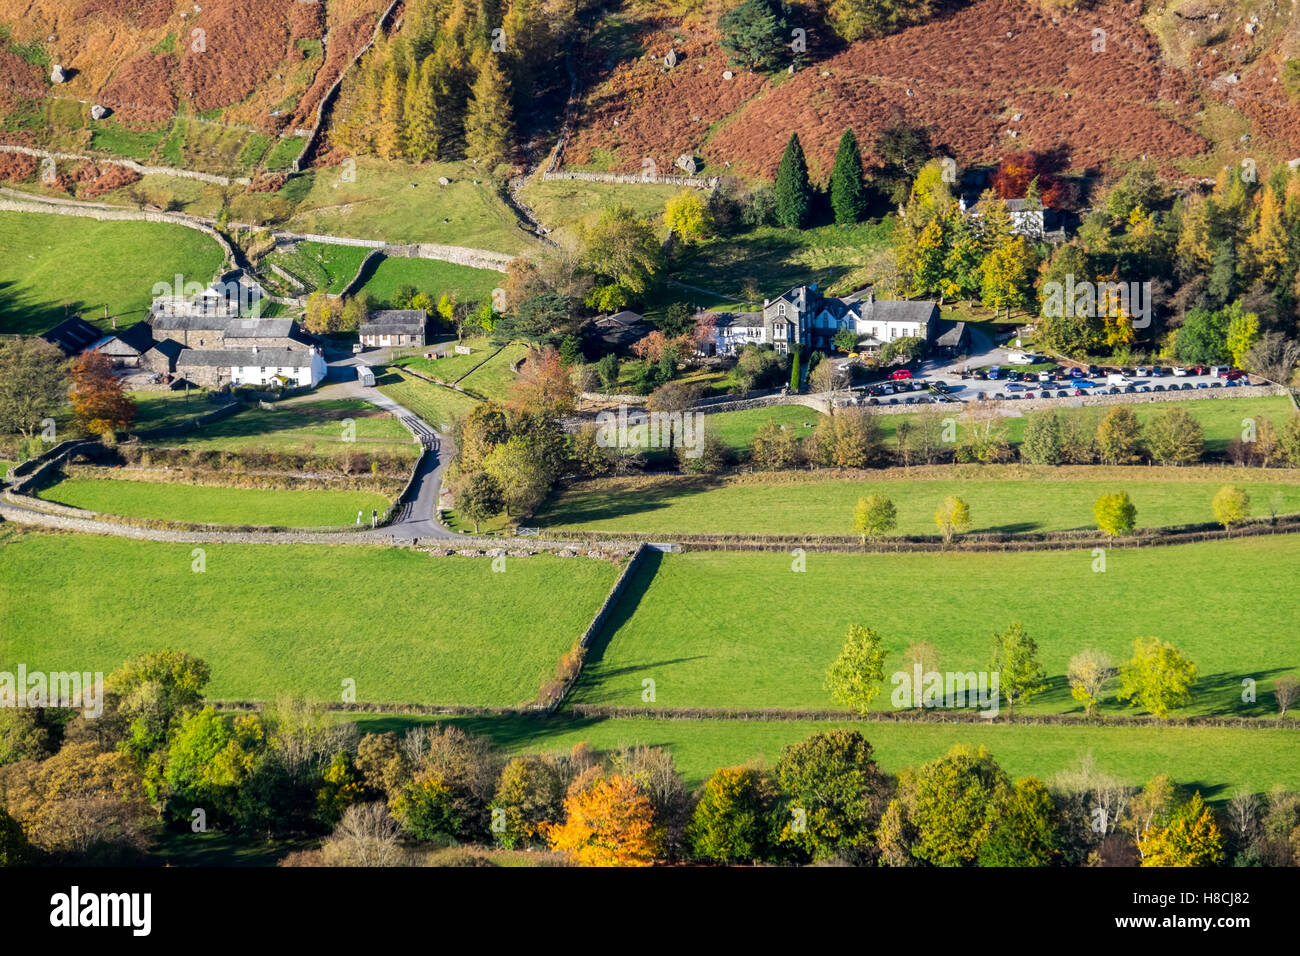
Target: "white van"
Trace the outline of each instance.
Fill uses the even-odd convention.
[[[1128,386],[1133,383],[1122,374],[1118,373],[1109,373],[1106,381],[1108,386]]]
[[[1035,357],[1025,352],[1009,352],[1007,360],[1008,364],[1015,365],[1030,365],[1035,363]]]

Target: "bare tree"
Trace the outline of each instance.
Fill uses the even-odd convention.
[[[1265,333],[1246,353],[1243,363],[1247,370],[1281,385],[1287,385],[1300,359],[1300,342],[1289,339],[1282,333],[1274,331]]]
[[[1290,707],[1300,696],[1300,680],[1290,675],[1284,675],[1276,680],[1274,686],[1274,697],[1279,710],[1279,717],[1285,718]]]
[[[382,802],[349,805],[335,830],[321,848],[321,862],[327,867],[370,867],[403,866],[409,862],[409,854],[402,843],[401,828]]]
[[[1230,835],[1239,849],[1244,849],[1252,844],[1262,833],[1262,803],[1254,793],[1239,792],[1229,800],[1226,810],[1227,827]]]

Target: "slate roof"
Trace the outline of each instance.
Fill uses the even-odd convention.
[[[102,331],[78,316],[75,316],[64,321],[41,335],[43,339],[59,347],[68,355],[77,355],[104,337]]]
[[[256,350],[206,350],[184,349],[176,359],[176,367],[280,367],[297,368],[310,367],[314,353],[303,350],[277,349],[263,348]]]
[[[422,310],[381,310],[369,313],[367,321],[360,325],[358,333],[364,335],[387,334],[424,334],[428,314]]]

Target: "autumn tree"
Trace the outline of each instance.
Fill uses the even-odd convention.
[[[555,348],[548,346],[541,348],[531,347],[515,382],[511,385],[508,393],[507,406],[511,411],[535,414],[550,418],[559,418],[572,412],[576,405],[577,392],[568,369],[562,363],[559,353]]]
[[[506,848],[527,847],[542,841],[548,828],[557,824],[563,819],[566,790],[565,769],[553,755],[530,754],[511,759],[503,770],[492,805],[493,815],[492,835],[495,841]]]
[[[1094,504],[1094,516],[1101,531],[1111,537],[1117,537],[1131,534],[1136,524],[1136,508],[1125,491],[1101,496]]]
[[[650,866],[662,853],[662,835],[655,824],[652,804],[644,792],[631,779],[614,775],[607,778],[598,778],[576,793],[571,793],[564,801],[565,819],[563,824],[548,828],[547,835],[552,848],[565,853],[579,866]]]
[[[1132,464],[1140,458],[1141,426],[1136,414],[1131,407],[1124,405],[1116,405],[1110,409],[1098,426],[1096,438],[1098,450],[1103,464]]]
[[[772,419],[757,429],[750,443],[750,459],[754,467],[765,470],[782,470],[797,466],[802,461],[802,452],[799,437],[791,428],[779,424]]]
[[[1300,699],[1300,680],[1291,675],[1284,675],[1276,679],[1274,686],[1274,698],[1279,711],[1279,718],[1285,719],[1288,711],[1295,702]]]
[[[210,676],[210,669],[205,661],[179,651],[165,650],[139,656],[128,661],[106,678],[106,689],[118,699],[118,712],[128,723],[128,732],[122,748],[142,763],[165,744],[171,732],[187,714],[197,709],[202,704],[204,691]]]
[[[110,359],[98,352],[86,352],[73,361],[71,368],[72,387],[71,398],[74,417],[79,427],[86,433],[106,436],[128,429],[135,420],[136,404],[124,391],[120,379],[113,375]]]
[[[955,533],[963,532],[969,528],[971,524],[970,506],[962,498],[950,495],[945,498],[935,513],[934,520],[943,535],[945,544],[950,544]]]
[[[1137,839],[1144,867],[1206,867],[1222,864],[1224,857],[1224,838],[1212,812],[1197,791],[1190,800],[1176,811],[1166,826],[1154,826]]]
[[[687,188],[666,200],[664,218],[664,222],[668,231],[688,243],[709,236],[713,226],[713,217],[706,202],[697,190]]]
[[[482,55],[477,77],[473,85],[465,122],[467,155],[470,160],[491,170],[497,165],[508,160],[513,150],[514,127],[511,115],[511,97],[509,81],[502,68],[498,56],[489,53]]]
[[[1215,518],[1227,530],[1245,521],[1250,515],[1250,495],[1243,487],[1232,485],[1225,485],[1218,490],[1212,502],[1212,507]]]
[[[583,246],[582,265],[597,279],[586,299],[588,306],[607,312],[621,309],[645,296],[656,285],[663,266],[661,245],[651,225],[637,216],[628,205],[618,204],[605,209],[594,224],[580,227],[579,236]]]
[[[1172,709],[1190,704],[1191,690],[1198,680],[1197,667],[1174,645],[1154,637],[1135,639],[1132,658],[1120,668],[1120,688],[1117,697],[1133,706],[1141,707],[1161,719],[1166,719]]]
[[[873,493],[859,498],[855,507],[853,525],[855,533],[859,534],[865,547],[868,538],[874,538],[885,535],[897,527],[897,514],[896,507],[890,499],[882,495]]]
[[[864,715],[869,712],[871,703],[885,685],[884,663],[886,655],[880,636],[872,629],[853,623],[849,628],[841,652],[826,673],[826,685],[835,701]]]
[[[1144,428],[1144,442],[1153,460],[1165,465],[1176,465],[1199,461],[1203,454],[1205,445],[1203,427],[1185,408],[1170,407],[1152,416]]]
[[[1021,622],[1015,622],[1005,630],[993,635],[990,669],[998,674],[1000,690],[1006,701],[1008,716],[1012,716],[1015,703],[1026,702],[1046,687],[1046,674],[1038,660],[1038,647]]]
[[[0,341],[0,432],[16,432],[29,439],[33,438],[45,419],[67,400],[68,388],[67,372],[69,363],[60,348],[37,337],[20,337]]]
[[[1067,670],[1067,678],[1071,691],[1071,696],[1085,705],[1085,716],[1095,716],[1101,696],[1107,684],[1116,676],[1117,672],[1109,655],[1103,651],[1095,649],[1086,649],[1071,657]]]
[[[776,800],[776,791],[772,782],[761,771],[748,767],[718,768],[704,785],[687,831],[687,838],[694,857],[726,864],[742,864],[763,860],[771,852],[772,832],[771,816]]]

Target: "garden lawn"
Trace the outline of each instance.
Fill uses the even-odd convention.
[[[421,354],[404,356],[394,360],[393,364],[405,368],[411,368],[425,375],[449,384],[454,383],[485,362],[499,350],[500,346],[492,345],[486,335],[468,337],[459,343],[452,341],[438,343],[438,351],[443,357],[435,359],[427,359]],[[454,350],[457,344],[470,349],[470,354],[457,354]]]
[[[103,309],[119,317],[119,328],[144,318],[153,296],[153,285],[159,282],[174,283],[176,274],[207,285],[219,269],[225,257],[216,242],[199,231],[172,224],[99,220],[37,213],[0,212],[0,248],[8,251],[0,260],[0,333],[38,334],[79,311],[88,321],[109,328]]]
[[[192,432],[148,441],[153,446],[241,452],[270,451],[342,455],[353,452],[381,451],[417,458],[420,446],[414,444],[411,435],[396,418],[359,399],[336,399],[310,402],[284,401],[272,409],[246,408]],[[345,427],[350,419],[353,440],[345,441]]]
[[[1014,779],[1032,774],[1046,781],[1092,755],[1098,769],[1136,786],[1161,773],[1169,773],[1178,783],[1197,789],[1209,800],[1223,803],[1239,788],[1262,794],[1277,785],[1293,790],[1300,787],[1300,736],[1293,730],[1270,728],[1208,728],[1065,726],[862,722],[748,721],[557,718],[544,721],[522,717],[460,717],[447,719],[469,732],[485,735],[510,753],[567,751],[584,741],[599,751],[638,744],[669,747],[690,789],[700,786],[716,768],[759,762],[771,768],[784,747],[835,727],[857,729],[872,743],[877,761],[890,773],[934,759],[958,743],[986,746]],[[399,731],[414,722],[411,718],[356,715],[362,732]]]
[[[210,698],[268,700],[289,692],[320,701],[340,701],[346,680],[354,680],[357,702],[514,706],[532,699],[591,620],[619,572],[606,561],[539,556],[509,560],[506,573],[493,573],[491,559],[433,558],[415,550],[342,546],[205,544],[203,572],[196,574],[194,546],[102,536],[11,532],[0,539],[0,668],[12,672],[21,661],[31,671],[111,671],[132,656],[169,647],[199,656],[211,665]]]
[[[990,670],[990,635],[1020,620],[1037,643],[1049,685],[1024,708],[1039,713],[1081,713],[1081,705],[1070,697],[1065,677],[1069,657],[1088,647],[1100,648],[1119,663],[1130,658],[1134,638],[1152,636],[1175,643],[1198,666],[1201,680],[1185,713],[1240,716],[1274,715],[1273,680],[1286,672],[1300,673],[1300,643],[1296,640],[1300,593],[1295,587],[1300,537],[1282,535],[1189,545],[1106,551],[1103,566],[1093,552],[807,554],[699,552],[665,555],[652,552],[634,577],[606,631],[592,645],[573,703],[642,707],[643,680],[655,681],[657,708],[835,708],[823,680],[852,623],[878,631],[887,650],[886,676],[907,668],[903,653],[912,644],[929,640],[938,651],[940,672]],[[1259,681],[1256,701],[1243,702],[1243,679]],[[1131,712],[1109,695],[1101,706],[1103,714]],[[892,684],[871,705],[889,710]]]
[[[801,439],[809,438],[824,416],[813,409],[797,405],[782,405],[768,408],[760,408],[718,413],[704,416],[704,428],[706,434],[712,433],[735,452],[747,451],[756,432],[770,421],[795,430]]]
[[[1212,500],[1220,487],[1231,482],[1248,490],[1253,515],[1300,513],[1300,471],[1224,467],[1211,469],[1080,466],[932,466],[924,468],[853,472],[852,478],[830,472],[755,473],[736,477],[663,476],[589,481],[560,489],[535,517],[542,527],[661,534],[719,533],[723,534],[853,535],[853,510],[860,496],[882,493],[896,505],[899,535],[938,535],[933,514],[948,495],[959,496],[971,506],[971,532],[1019,533],[1097,528],[1093,507],[1102,494],[1126,491],[1136,507],[1138,528],[1213,522]]]
[[[347,490],[309,489],[261,489],[113,479],[68,478],[41,490],[38,496],[44,500],[106,514],[194,523],[294,527],[328,527],[354,524],[358,512],[363,512],[368,522],[372,509],[383,513],[390,503],[388,498],[375,493]]]

